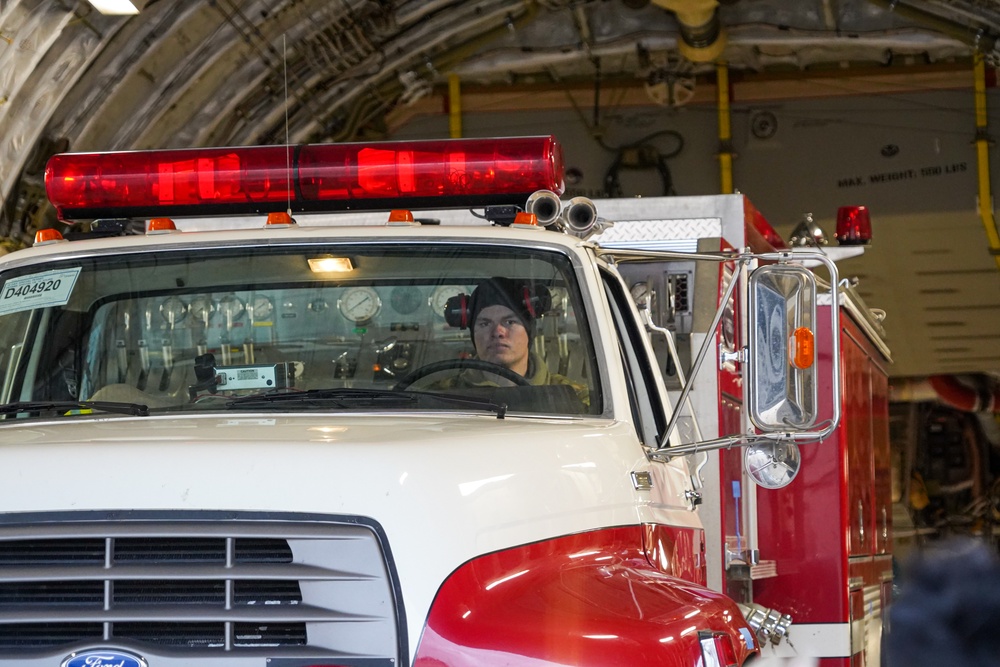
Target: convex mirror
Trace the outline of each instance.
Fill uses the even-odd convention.
[[[801,456],[799,448],[794,442],[766,441],[759,441],[749,445],[744,451],[744,463],[746,471],[757,484],[767,489],[776,489],[784,487],[793,481],[798,474],[801,463]]]

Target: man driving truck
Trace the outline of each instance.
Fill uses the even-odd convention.
[[[501,366],[523,377],[531,385],[570,385],[585,405],[589,404],[588,388],[561,375],[550,372],[544,360],[531,350],[537,319],[551,309],[552,303],[551,295],[546,287],[501,277],[494,277],[481,281],[470,297],[460,296],[466,309],[462,324],[469,327],[477,359]],[[434,384],[434,388],[443,390],[457,387],[482,386],[496,383],[496,376],[477,369],[468,369],[457,375]]]

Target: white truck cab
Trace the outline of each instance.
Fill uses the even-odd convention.
[[[211,149],[55,156],[48,169],[49,196],[65,218],[179,216],[141,225],[148,233],[103,235],[107,229],[134,230],[134,223],[93,224],[91,235],[46,232],[37,246],[0,257],[0,464],[7,473],[0,494],[0,666],[416,667],[480,665],[740,665],[759,651],[758,640],[733,600],[706,587],[705,533],[694,509],[700,497],[685,455],[699,448],[670,432],[674,414],[638,309],[614,264],[629,260],[585,239],[604,222],[582,201],[560,213],[561,163],[552,138],[323,147],[289,149]],[[792,442],[814,424],[799,412],[789,427],[787,406],[809,405],[786,350],[798,296],[781,293],[788,276],[758,274],[765,306],[777,312],[766,363],[777,364],[765,388],[778,423],[750,426],[744,440]],[[484,361],[473,340],[482,286],[500,278],[528,339],[528,373]],[[395,206],[481,206],[494,225],[465,210],[460,226],[398,213],[380,224],[335,225],[341,213],[305,225],[280,214],[265,226],[263,212]],[[218,213],[261,214],[256,229],[186,232],[182,216]],[[515,222],[512,202],[541,190]],[[795,281],[807,272],[779,263]]]

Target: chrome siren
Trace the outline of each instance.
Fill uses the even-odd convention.
[[[534,214],[539,225],[549,227],[558,224],[562,207],[562,203],[557,194],[549,190],[539,190],[532,194],[528,199],[525,205],[525,212]]]
[[[593,201],[585,197],[575,197],[564,206],[560,215],[560,224],[567,232],[584,239],[588,238],[592,235],[600,232],[613,223],[598,217],[597,208]]]

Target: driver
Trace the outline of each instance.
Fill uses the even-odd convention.
[[[473,341],[478,358],[504,367],[530,379],[545,369],[545,365],[529,352],[531,341],[534,335],[535,319],[526,307],[523,295],[525,288],[508,279],[496,277],[482,282],[473,293],[470,300],[470,321]],[[532,384],[545,384],[545,382],[532,382]],[[529,376],[529,368],[533,371]]]
[[[468,321],[477,358],[506,368],[522,376],[532,385],[571,385],[585,404],[589,404],[588,388],[561,375],[551,373],[543,359],[531,350],[537,318],[551,307],[551,298],[546,288],[515,281],[504,277],[494,277],[482,281],[473,292],[468,302]],[[435,386],[444,389],[459,386],[495,385],[495,378],[487,373],[469,368],[456,376],[443,380]]]

